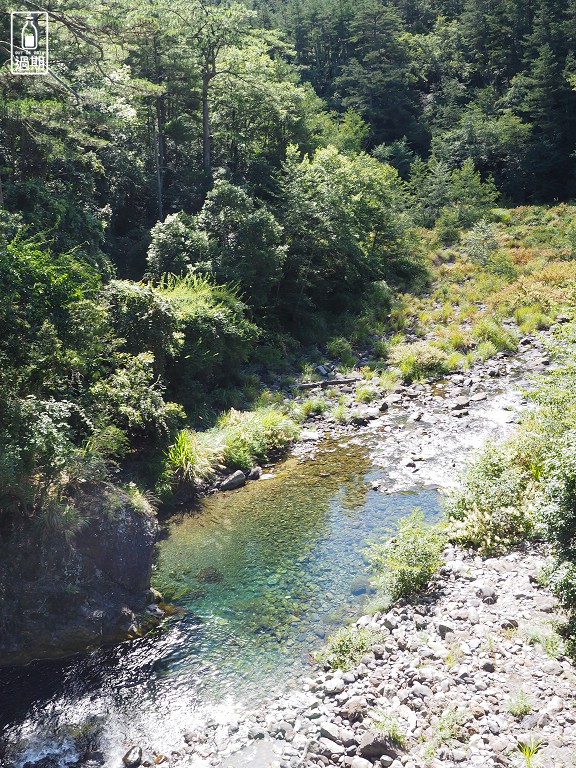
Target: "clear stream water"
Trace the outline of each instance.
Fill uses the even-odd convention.
[[[324,441],[314,459],[291,459],[276,468],[274,478],[251,483],[241,490],[209,496],[196,508],[168,521],[158,551],[154,582],[177,610],[159,630],[139,640],[62,661],[34,663],[25,668],[0,669],[0,744],[5,750],[4,764],[12,768],[47,754],[59,754],[62,767],[75,757],[75,740],[81,733],[106,754],[109,766],[116,766],[129,745],[140,742],[165,753],[182,746],[183,732],[224,711],[264,707],[268,698],[290,688],[311,667],[310,652],[322,644],[322,638],[357,614],[367,596],[358,594],[367,584],[367,567],[362,554],[368,543],[391,531],[395,522],[418,505],[431,518],[440,513],[439,496],[435,490],[386,494],[371,491],[371,481],[381,478],[381,471],[373,467],[366,449],[355,440]]]

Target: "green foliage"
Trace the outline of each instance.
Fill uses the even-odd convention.
[[[460,709],[450,708],[442,712],[434,728],[434,732],[431,740],[426,746],[424,750],[424,757],[428,760],[432,758],[440,747],[444,745],[451,745],[455,740],[462,741],[465,737],[465,732],[464,724],[468,718],[467,711]]]
[[[154,278],[159,279],[165,274],[183,275],[195,268],[203,268],[208,271],[211,266],[211,252],[208,234],[204,231],[197,229],[197,218],[181,212],[169,215],[163,222],[157,222],[151,230],[151,241],[147,255],[148,272]]]
[[[368,155],[344,156],[331,146],[302,159],[294,147],[290,149],[285,166],[281,192],[283,198],[281,220],[288,246],[281,292],[287,320],[295,322],[301,313],[312,308],[338,313],[352,306],[353,300],[374,281],[383,279],[410,280],[422,270],[420,257],[410,245],[409,228],[403,209],[405,196],[396,172]]]
[[[518,742],[516,748],[519,753],[524,757],[526,768],[532,768],[533,763],[532,759],[540,750],[545,743],[533,737],[528,740]]]
[[[515,310],[514,314],[514,318],[519,327],[520,331],[525,334],[531,334],[538,330],[547,329],[552,323],[552,319],[541,311],[540,307],[532,305],[521,307]]]
[[[172,308],[176,321],[178,348],[173,358],[168,361],[166,374],[172,396],[187,407],[198,402],[198,386],[208,387],[229,381],[232,374],[247,357],[251,344],[257,337],[259,332],[256,326],[246,318],[246,307],[234,289],[216,284],[210,279],[196,275],[188,275],[184,277],[166,277],[158,288],[160,295]]]
[[[312,397],[305,400],[296,410],[296,412],[301,419],[305,419],[313,416],[321,414],[327,411],[329,407],[329,403],[325,398],[319,397]]]
[[[442,553],[447,540],[445,528],[440,524],[426,524],[421,510],[416,512],[400,521],[397,533],[394,538],[383,543],[372,545],[368,551],[369,561],[378,578],[377,585],[379,592],[392,603],[402,597],[408,597],[424,590],[442,563]]]
[[[346,671],[359,663],[361,659],[379,639],[379,633],[365,628],[347,627],[342,627],[333,635],[328,637],[326,644],[322,650],[314,654],[317,661],[335,670],[339,669]]]
[[[373,714],[373,727],[384,734],[394,744],[401,748],[406,748],[408,741],[406,734],[402,730],[398,720],[392,712],[383,712],[375,711]]]
[[[520,718],[530,713],[532,709],[532,704],[528,696],[525,691],[521,689],[514,694],[510,696],[507,705],[508,712],[515,717]]]
[[[439,228],[439,237],[446,245],[455,242],[460,229],[467,229],[486,216],[496,203],[498,193],[491,179],[483,181],[471,158],[465,159],[461,166],[452,170],[446,165],[433,158],[426,164],[421,161],[413,163],[410,185],[413,194],[415,214],[422,225],[432,227],[436,223]]]
[[[217,421],[216,430],[222,434],[222,456],[224,464],[231,469],[239,469],[248,470],[256,464],[281,455],[292,442],[297,438],[299,430],[294,421],[275,408],[269,407],[251,411],[241,412],[233,409],[221,416]]]
[[[90,392],[95,413],[99,421],[104,424],[112,423],[132,437],[168,437],[184,414],[180,406],[174,403],[166,403],[163,398],[163,388],[154,375],[154,359],[152,354],[144,353],[134,356],[118,352],[115,357],[116,366],[109,376],[102,378],[92,386]]]
[[[122,340],[122,349],[131,354],[152,353],[156,368],[161,374],[165,372],[166,358],[175,355],[178,349],[177,322],[174,308],[164,296],[150,285],[128,281],[113,280],[103,289],[102,298],[114,335]]]
[[[536,522],[532,497],[534,490],[533,479],[528,471],[511,463],[509,450],[489,443],[467,468],[461,487],[450,495],[445,509],[452,524],[453,537],[464,545],[477,547],[482,554],[501,552],[532,535]]]
[[[198,433],[185,429],[177,432],[173,442],[169,447],[165,456],[163,473],[159,483],[159,489],[161,493],[173,492],[182,487],[193,487],[214,476],[215,466],[222,461],[223,449],[212,433]]]
[[[355,394],[355,398],[358,402],[367,403],[371,402],[377,398],[378,394],[376,390],[372,387],[368,386],[357,386]]]
[[[407,382],[423,379],[428,377],[439,378],[450,370],[448,356],[443,350],[427,342],[413,342],[413,343],[397,345],[390,350],[389,362],[399,368],[402,379]]]
[[[499,245],[496,238],[493,225],[483,219],[473,226],[463,239],[463,247],[465,251],[474,262],[484,266],[493,252],[496,251]]]
[[[514,330],[505,327],[497,321],[484,316],[483,318],[474,325],[472,329],[473,336],[480,342],[489,342],[495,347],[497,351],[512,350],[516,350],[518,343],[518,337]]]
[[[353,352],[350,342],[348,340],[341,337],[336,337],[329,340],[326,346],[327,353],[330,357],[339,359],[344,366],[353,366],[356,362],[356,357]]]

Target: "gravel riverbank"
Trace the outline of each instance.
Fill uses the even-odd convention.
[[[349,671],[327,670],[305,680],[301,691],[275,703],[253,723],[244,725],[252,739],[275,737],[277,757],[272,757],[264,745],[224,764],[231,766],[248,765],[279,768],[341,766],[349,768],[408,768],[472,766],[531,766],[569,768],[576,757],[575,667],[565,658],[553,625],[564,618],[554,599],[537,584],[537,577],[545,563],[544,553],[533,547],[500,557],[483,559],[448,546],[445,553],[445,563],[429,594],[414,604],[399,605],[385,615],[363,616],[355,624],[376,631],[372,649]],[[518,747],[524,743],[537,749],[530,765]]]

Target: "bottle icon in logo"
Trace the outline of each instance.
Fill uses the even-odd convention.
[[[38,47],[39,31],[34,21],[32,14],[29,14],[26,18],[26,20],[22,28],[21,37],[22,49],[27,50],[34,50]]]

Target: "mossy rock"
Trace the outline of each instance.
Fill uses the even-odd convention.
[[[214,567],[206,567],[197,572],[195,576],[196,580],[205,583],[218,583],[223,581],[223,575],[221,571]]]

